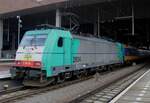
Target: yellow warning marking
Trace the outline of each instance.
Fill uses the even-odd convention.
[[[24,60],[32,60],[32,55],[30,54],[26,54],[25,53]]]

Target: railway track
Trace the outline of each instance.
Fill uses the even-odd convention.
[[[24,89],[24,85],[23,87],[22,82],[21,80],[16,80],[18,81],[13,80],[10,78],[2,78],[4,79],[0,79],[0,96],[8,93],[14,92],[18,90]]]
[[[77,83],[93,78],[94,78],[93,75],[79,79],[71,81],[66,81],[65,83],[61,84],[57,84],[49,87],[43,88],[30,88],[30,89],[23,86],[24,85],[18,86],[4,90],[1,90],[0,93],[0,97],[1,95],[0,99],[0,103],[5,103],[14,100],[25,97],[36,94],[43,92],[41,93],[56,89],[71,85]],[[110,72],[111,71],[105,71],[100,73],[102,75],[104,75]],[[117,68],[113,71],[116,71],[120,68]]]
[[[49,87],[41,88],[36,88],[24,89],[26,88],[22,89],[24,87],[21,87],[17,89],[13,89],[9,91],[6,91],[6,93],[5,92],[4,90],[2,93],[5,93],[4,95],[1,95],[0,99],[0,103],[4,103],[13,102],[11,101],[15,100],[29,96],[37,94],[46,92],[52,90],[53,90],[64,87],[70,85],[84,81],[90,79],[94,77],[92,76],[88,76],[90,77],[86,77],[79,79],[71,81],[66,81],[65,83],[54,85]]]
[[[147,71],[147,67],[143,66],[146,68],[144,69],[140,69],[138,70],[134,73],[133,74],[131,73],[128,75],[122,78],[117,80],[116,82],[106,85],[103,87],[101,87],[91,92],[87,93],[87,94],[80,97],[70,102],[71,103],[108,103],[115,97],[125,89],[132,83],[137,79],[143,74]]]
[[[0,91],[0,96],[6,94],[14,92],[21,90],[24,90],[25,89],[23,85],[19,86],[13,87],[12,88],[6,89]]]
[[[0,103],[4,103],[8,102],[6,103],[10,102],[12,103],[13,101],[21,99],[25,97],[27,97],[38,94],[47,92],[53,90],[61,88],[67,86],[78,83],[84,81],[85,81],[94,77],[95,76],[88,76],[90,77],[86,77],[79,79],[71,81],[67,81],[61,84],[58,84],[43,88],[28,88],[20,87],[9,90],[1,92],[0,93]],[[82,98],[83,99],[79,98],[81,99],[77,99],[71,102],[79,103],[76,101],[82,102],[80,101],[84,99]],[[109,72],[103,72],[105,73],[101,73],[101,75],[109,74]],[[116,69],[116,70],[112,72],[114,72],[121,69]],[[91,94],[90,92],[89,94]]]

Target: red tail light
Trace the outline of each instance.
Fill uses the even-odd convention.
[[[42,63],[39,61],[15,61],[15,66],[24,67],[38,68],[41,68],[42,67]]]
[[[41,67],[41,62],[39,61],[35,61],[34,64],[35,67]]]

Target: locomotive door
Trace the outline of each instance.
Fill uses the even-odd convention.
[[[71,63],[71,39],[69,38],[64,38],[64,65],[70,65]]]

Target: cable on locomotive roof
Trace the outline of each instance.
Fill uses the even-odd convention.
[[[61,27],[57,27],[53,25],[45,24],[39,24],[41,25],[37,25],[36,24],[35,29],[54,29],[65,30],[69,30],[67,28]]]

